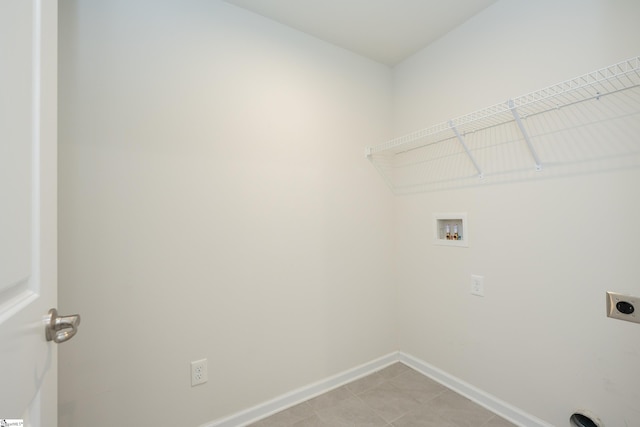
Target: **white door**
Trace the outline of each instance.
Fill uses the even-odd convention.
[[[47,314],[57,301],[56,266],[56,189],[57,33],[57,2],[53,0],[0,0],[0,425],[20,425],[16,420],[23,420],[23,426],[57,426],[57,344],[45,339],[45,322]]]

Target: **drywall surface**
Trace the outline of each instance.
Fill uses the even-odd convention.
[[[82,330],[73,341],[60,347],[60,427],[177,425],[196,426],[220,418],[397,350],[395,323],[395,289],[391,287],[392,219],[393,198],[364,156],[365,146],[390,136],[391,75],[388,68],[219,1],[107,1],[60,1],[60,244],[60,310],[82,312]],[[190,361],[208,358],[208,383],[190,387]]]
[[[602,159],[595,158],[580,172],[546,178],[544,169],[539,178],[466,188],[404,196],[397,198],[397,269],[399,289],[399,348],[555,426],[567,426],[572,412],[583,407],[598,415],[606,426],[640,426],[639,393],[637,385],[640,345],[638,325],[605,317],[605,290],[640,295],[637,242],[640,238],[638,217],[640,170],[637,163],[612,162],[605,168],[590,167]],[[640,13],[640,3],[632,1],[516,1],[499,2],[394,69],[394,106],[395,136],[420,129],[640,54],[640,31],[634,20]],[[460,212],[468,213],[469,248],[434,246],[433,213]],[[629,152],[640,152],[637,135],[640,119],[632,130],[609,126],[608,132],[584,133],[584,150],[603,144],[629,144]],[[484,298],[470,294],[471,274],[484,276]]]

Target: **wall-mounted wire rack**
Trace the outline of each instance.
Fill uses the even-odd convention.
[[[366,156],[380,172],[395,193],[406,193],[480,184],[508,175],[518,174],[524,171],[546,173],[548,167],[608,157],[624,157],[630,154],[640,154],[640,144],[620,146],[620,141],[628,137],[637,140],[640,111],[640,57],[635,57],[545,88],[409,134],[366,149]],[[611,134],[607,138],[609,145],[608,151],[594,148],[590,141],[599,137],[605,138],[603,126],[618,129],[617,142],[611,143]],[[586,151],[582,158],[574,156],[578,150]],[[562,151],[572,151],[573,159]]]

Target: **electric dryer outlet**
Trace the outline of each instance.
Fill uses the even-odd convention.
[[[636,297],[613,292],[606,292],[607,316],[613,318],[638,323],[640,323],[640,297]]]

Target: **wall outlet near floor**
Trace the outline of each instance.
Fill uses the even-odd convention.
[[[471,294],[474,295],[483,297],[484,295],[484,278],[483,276],[475,275],[471,275]]]
[[[191,364],[191,387],[199,384],[206,383],[208,379],[207,366],[207,359],[200,359],[202,360],[192,361]]]

